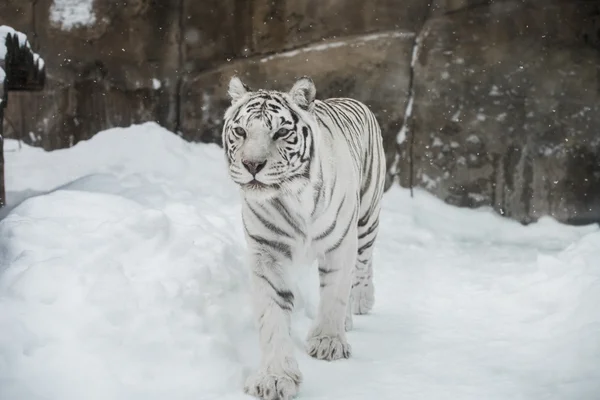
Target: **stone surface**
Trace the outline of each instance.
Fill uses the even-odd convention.
[[[20,16],[17,27],[30,35],[34,48],[39,48],[46,61],[48,82],[45,90],[35,94],[18,94],[6,110],[6,136],[18,137],[30,143],[41,145],[48,150],[70,146],[80,140],[89,138],[100,129],[150,120],[155,120],[174,130],[178,120],[177,84],[179,77],[178,39],[179,11],[167,1],[156,3],[140,0],[127,2],[127,6],[113,2],[94,2],[96,23],[89,26],[79,26],[67,31],[50,19],[51,0],[38,0],[21,6],[5,7],[0,17],[0,23]]]
[[[6,134],[49,149],[67,147],[94,134],[99,130],[149,120],[154,120],[192,140],[198,137],[197,131],[208,127],[183,121],[188,115],[182,111],[181,91],[183,83],[196,80],[199,75],[220,68],[231,60],[240,60],[261,54],[268,54],[302,46],[327,38],[402,28],[414,32],[423,24],[429,6],[420,0],[405,1],[403,7],[397,7],[396,0],[378,0],[368,3],[357,0],[346,2],[335,0],[289,0],[285,1],[259,0],[246,1],[232,0],[166,0],[159,2],[147,0],[132,0],[125,2],[94,2],[95,23],[67,29],[51,20],[52,0],[20,1],[8,0],[0,5],[0,24],[15,20],[15,27],[29,34],[35,49],[44,49],[48,70],[48,86],[41,94],[22,94],[7,109]],[[214,113],[220,112],[222,108],[213,108]]]
[[[210,68],[228,59],[278,52],[299,47],[323,40],[390,30],[418,31],[426,19],[429,8],[428,3],[421,0],[404,0],[400,7],[397,0],[372,0],[367,2],[363,0],[254,0],[250,1],[230,0],[183,0],[186,17],[183,22],[186,68],[197,73]]]
[[[600,54],[597,41],[598,6],[588,2],[548,2],[543,6],[521,7],[522,1],[508,1],[488,7],[473,7],[466,11],[430,19],[419,36],[420,46],[414,70],[414,108],[409,124],[412,135],[400,147],[401,154],[412,157],[412,171],[402,171],[401,184],[423,187],[450,203],[462,206],[491,206],[503,214],[524,222],[532,221],[544,215],[551,215],[563,221],[581,223],[600,220],[600,137],[597,132],[600,121],[599,74]]]
[[[13,95],[5,114],[4,133],[50,150],[70,146],[106,128],[153,120],[182,135],[186,140],[219,142],[222,113],[228,103],[224,93],[227,80],[236,72],[254,87],[288,88],[296,77],[307,74],[315,79],[320,97],[351,96],[370,104],[382,125],[388,163],[402,186],[422,186],[454,205],[474,207],[488,205],[505,215],[527,223],[547,213],[561,220],[575,223],[600,220],[598,154],[598,59],[600,52],[600,0],[215,0],[129,0],[125,2],[94,2],[95,23],[66,30],[51,21],[50,12],[53,0],[5,0],[0,3],[0,24],[8,22],[28,35],[34,47],[47,61],[47,88],[39,94],[20,93]],[[410,65],[415,36],[421,41],[413,69]],[[412,117],[404,124],[410,93],[414,101]],[[406,134],[398,146],[396,138],[400,130]]]
[[[309,73],[315,82],[318,98],[347,96],[361,99],[376,113],[382,128],[388,160],[393,160],[395,153],[394,141],[402,122],[409,88],[410,58],[414,35],[409,32],[394,31],[378,34],[348,38],[342,41],[328,41],[300,49],[265,57],[261,56],[229,63],[218,69],[199,75],[184,83],[182,94],[182,129],[191,140],[220,143],[222,116],[229,102],[225,92],[230,77],[237,73],[250,87],[283,90],[289,90],[296,78]]]

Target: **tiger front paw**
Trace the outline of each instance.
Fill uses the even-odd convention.
[[[280,365],[271,365],[260,369],[255,373],[249,376],[246,381],[244,387],[244,392],[262,400],[289,400],[295,397],[298,392],[302,379],[302,375],[295,360],[291,359],[286,361]]]
[[[351,354],[351,346],[347,343],[346,339],[338,335],[329,336],[325,335],[321,336],[310,337],[307,342],[307,351],[310,356],[320,360],[332,361],[344,358],[349,358]]]

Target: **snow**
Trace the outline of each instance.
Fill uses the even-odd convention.
[[[50,9],[50,21],[64,30],[70,30],[79,27],[92,25],[96,22],[96,18],[93,6],[94,0],[54,0]]]
[[[432,147],[439,147],[443,146],[444,143],[443,142],[439,137],[434,137],[432,144]]]
[[[398,145],[403,144],[407,137],[409,119],[411,118],[414,102],[414,96],[411,91],[407,104],[404,115],[404,122],[397,136],[396,142]]]
[[[502,95],[497,85],[492,85],[491,90],[490,88],[489,96],[500,96]]]
[[[8,202],[23,201],[0,219],[0,400],[159,399],[247,399],[242,390],[243,379],[259,361],[257,336],[249,304],[238,192],[227,176],[222,150],[215,145],[187,143],[154,123],[107,130],[66,150],[48,152],[9,140],[5,141]],[[371,315],[354,317],[355,330],[347,334],[354,351],[352,359],[330,363],[312,360],[301,349],[316,304],[318,285],[314,267],[302,272],[292,333],[304,379],[299,399],[382,399],[591,400],[600,398],[600,262],[600,231],[597,226],[568,227],[546,218],[526,227],[484,209],[470,210],[451,207],[421,190],[410,192],[395,185],[384,196],[380,236],[376,246],[376,307]]]
[[[24,33],[17,31],[11,27],[4,25],[0,25],[0,60],[4,60],[6,57],[7,49],[5,45],[6,41],[6,38],[8,34],[16,35],[18,39],[20,46],[25,46],[30,49],[32,49],[26,35]],[[39,70],[42,70],[44,66],[44,60],[36,53],[32,51],[33,55],[34,61],[37,65]],[[4,81],[5,74],[4,70],[0,67],[0,81]]]
[[[456,122],[460,122],[460,118],[461,110],[459,107],[459,110],[456,111],[451,118],[451,121]]]
[[[360,36],[353,40],[337,41],[329,41],[319,44],[314,44],[298,49],[275,54],[262,58],[259,62],[265,62],[280,58],[286,58],[293,57],[299,54],[317,51],[323,51],[328,49],[349,46],[354,46],[377,40],[384,38],[412,38],[416,35],[412,32],[400,31],[392,31],[388,32],[385,32]]]
[[[25,46],[29,47],[29,44],[26,35],[18,31],[17,31],[10,27],[5,25],[0,25],[0,60],[4,60],[6,56],[6,48],[5,44],[6,42],[6,38],[9,34],[16,35],[21,46]]]
[[[160,80],[155,78],[153,78],[152,81],[152,88],[155,90],[157,90],[161,88],[162,84]]]
[[[477,135],[471,134],[466,139],[466,140],[468,143],[472,143],[476,144],[481,142],[481,141]]]
[[[36,53],[33,53],[33,59],[35,64],[37,64],[37,68],[38,70],[42,70],[44,68],[45,64],[45,62],[43,58]]]

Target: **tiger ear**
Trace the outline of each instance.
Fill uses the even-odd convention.
[[[250,88],[241,81],[237,76],[233,76],[230,80],[228,90],[228,94],[231,99],[232,103],[234,103],[243,96],[249,92],[250,92]]]
[[[289,93],[289,94],[293,100],[297,105],[305,110],[309,110],[311,107],[314,100],[315,100],[316,90],[314,83],[310,77],[304,76],[296,81]]]

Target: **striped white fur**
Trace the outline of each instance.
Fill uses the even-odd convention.
[[[302,379],[294,354],[290,333],[290,314],[295,303],[289,273],[296,260],[310,258],[318,260],[321,290],[318,314],[307,340],[307,352],[317,359],[332,360],[349,357],[351,352],[344,330],[351,328],[351,313],[362,314],[371,310],[374,301],[372,256],[373,246],[377,233],[386,166],[380,129],[375,117],[365,105],[352,99],[339,98],[320,101],[315,99],[315,86],[309,78],[300,78],[288,93],[276,91],[251,91],[235,76],[230,82],[229,93],[233,102],[224,115],[223,144],[231,178],[240,186],[243,200],[242,215],[247,241],[249,266],[251,270],[254,307],[258,321],[262,361],[259,371],[247,378],[245,392],[263,399],[288,399],[296,394]]]

